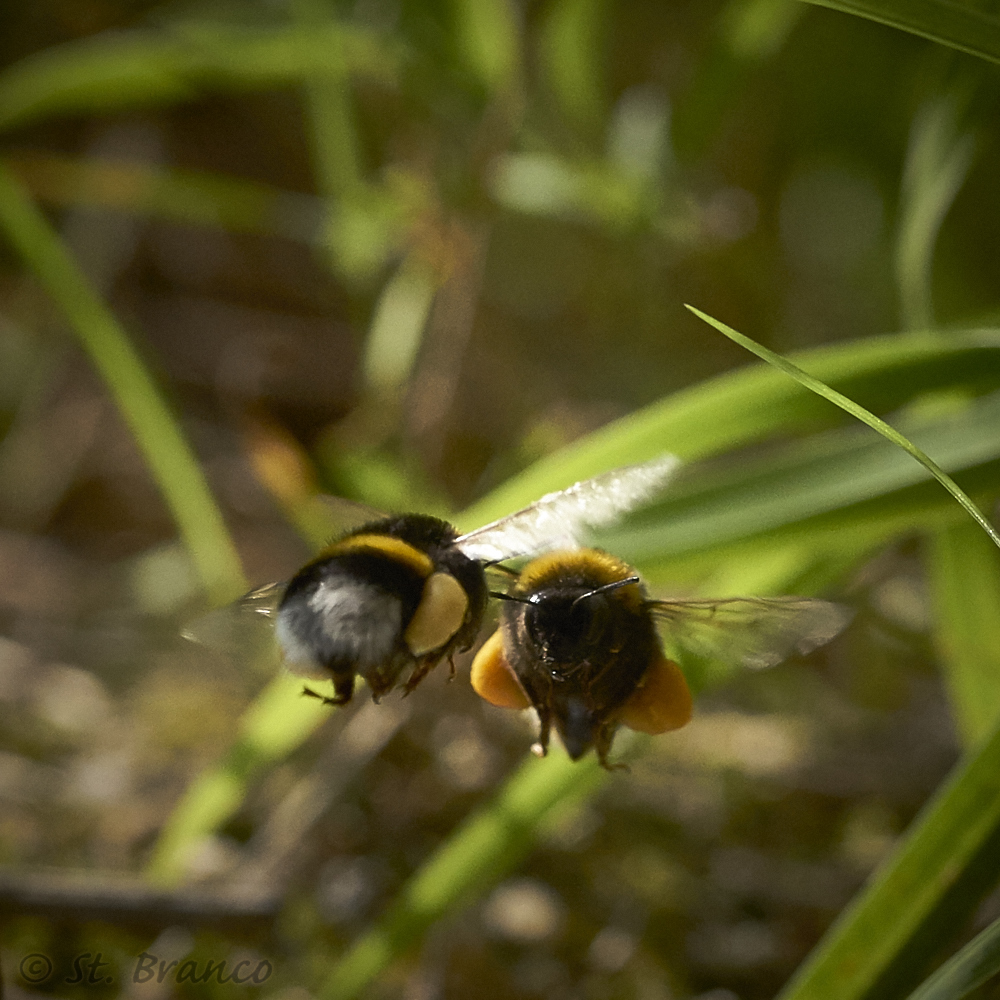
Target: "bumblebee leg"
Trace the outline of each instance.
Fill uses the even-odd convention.
[[[628,772],[630,769],[628,765],[623,763],[612,764],[608,762],[607,756],[610,752],[616,728],[616,725],[606,725],[599,728],[595,734],[594,745],[601,767],[608,771],[623,771]]]
[[[546,709],[538,709],[540,724],[539,739],[532,745],[531,750],[536,756],[543,757],[547,755],[551,729],[551,713]]]
[[[409,695],[417,686],[424,677],[437,663],[438,659],[431,657],[425,657],[417,662],[409,678],[404,686],[404,696]]]
[[[340,705],[345,704],[351,700],[353,694],[355,681],[355,676],[353,670],[349,673],[334,673],[333,679],[334,689],[334,694],[333,703]]]
[[[338,683],[338,678],[334,680],[335,689],[334,698],[320,694],[307,686],[303,686],[302,695],[314,698],[320,700],[323,704],[337,706],[343,705],[350,701],[353,693],[353,674],[349,680],[349,684],[345,685]]]

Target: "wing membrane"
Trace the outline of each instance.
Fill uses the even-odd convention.
[[[475,560],[490,563],[562,548],[572,549],[580,546],[585,529],[607,525],[649,500],[659,492],[681,464],[676,456],[665,454],[646,463],[620,468],[547,495],[525,508],[460,537],[456,543],[464,554]]]
[[[761,669],[775,665],[794,653],[804,655],[831,640],[848,624],[854,612],[845,606],[821,600],[794,597],[738,598],[714,600],[651,601],[651,610],[666,641],[700,658],[718,661],[727,665]]]
[[[285,583],[272,583],[255,589],[229,605],[215,609],[197,617],[183,629],[182,634],[184,638],[216,650],[229,653],[242,653],[257,649],[273,641],[273,630],[270,626],[270,620],[276,611],[285,588]]]

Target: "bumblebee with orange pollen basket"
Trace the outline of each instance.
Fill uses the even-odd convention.
[[[472,667],[471,683],[478,694],[493,705],[516,709],[534,708],[540,720],[539,740],[532,748],[540,757],[546,755],[553,726],[573,761],[594,747],[601,765],[610,770],[608,756],[618,726],[655,735],[683,727],[692,715],[692,696],[680,666],[665,655],[659,632],[663,630],[673,645],[701,657],[756,669],[772,666],[793,653],[805,654],[831,640],[849,622],[852,612],[844,606],[820,600],[792,597],[665,601],[651,599],[634,568],[597,548],[550,552],[527,563],[510,592],[492,594],[501,601],[501,625],[476,654]]]

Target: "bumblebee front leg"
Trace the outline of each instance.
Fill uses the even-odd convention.
[[[595,734],[594,746],[601,767],[608,771],[623,771],[627,772],[631,769],[624,763],[609,763],[607,757],[610,751],[617,726],[605,724]]]
[[[540,724],[539,739],[531,746],[531,752],[537,756],[542,757],[547,756],[551,730],[551,715],[548,709],[537,708]]]
[[[353,696],[354,684],[354,673],[348,675],[342,674],[334,674],[333,678],[334,690],[334,697],[319,694],[307,686],[303,687],[302,694],[320,700],[326,705],[341,706],[347,704]]]
[[[418,660],[404,686],[404,696],[408,695],[417,687],[420,682],[427,674],[439,661],[440,656],[430,656]]]

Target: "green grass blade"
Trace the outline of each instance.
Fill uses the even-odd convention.
[[[933,253],[941,225],[964,182],[973,161],[975,141],[971,133],[958,134],[957,96],[940,96],[920,108],[912,123],[901,191],[898,230],[895,251],[895,270],[904,329],[930,329],[934,323],[931,293]]]
[[[312,158],[319,191],[327,198],[348,197],[361,183],[362,177],[358,139],[348,85],[348,73],[335,57],[303,81],[307,126],[312,149]],[[289,8],[299,28],[305,31],[337,30],[329,15],[330,6],[322,0],[295,0]]]
[[[1000,549],[1000,535],[971,500],[943,470],[921,450],[891,426],[860,405],[806,372],[791,362],[692,306],[686,305],[690,311],[728,337],[815,393],[833,403],[873,429],[907,452],[928,469],[931,473],[952,495],[989,536],[996,546]]]
[[[655,505],[601,535],[613,552],[643,552],[660,559],[715,547],[737,539],[757,537],[787,525],[890,495],[919,483],[933,481],[928,471],[891,443],[859,427],[841,428],[781,446],[767,455],[717,469],[692,467],[679,477]],[[931,421],[901,417],[901,424],[920,445],[934,452],[949,471],[956,473],[1000,459],[1000,393],[993,393]]]
[[[682,551],[663,543],[671,540],[665,526],[662,536],[653,527],[647,531],[627,530],[600,538],[600,542],[637,567],[651,583],[677,586],[698,585],[707,595],[755,593],[742,583],[722,586],[702,580],[730,580],[733,567],[737,568],[737,582],[748,578],[743,567],[771,559],[775,554],[796,552],[804,565],[838,559],[844,554],[871,551],[906,533],[938,531],[968,521],[966,514],[935,483],[930,482],[781,526],[757,535],[731,539],[720,545]],[[964,488],[973,495],[996,496],[1000,489],[1000,461],[957,474]],[[782,592],[798,592],[801,586],[793,584],[793,589]]]
[[[928,543],[928,570],[934,600],[936,641],[958,729],[967,745],[977,743],[996,727],[1000,719],[1000,565],[995,552],[974,527],[963,523],[932,534]]]
[[[769,367],[754,365],[678,394],[583,439],[540,463],[477,505],[502,515],[533,500],[541,493],[605,469],[619,461],[641,460],[667,449],[693,454],[724,450],[773,433],[814,428],[830,408]],[[728,548],[720,546],[708,524],[695,551],[683,538],[670,540],[667,507],[658,521],[641,527],[665,532],[662,550],[636,553],[655,559],[651,568],[676,582],[682,570],[700,560],[695,569],[703,576],[725,560],[729,567],[728,592],[760,593],[809,592],[884,540],[918,526],[946,527],[965,514],[932,482],[919,483],[881,496],[869,491],[865,501],[767,529],[763,522],[727,530]],[[444,845],[428,876],[422,869],[412,884],[422,886],[419,900],[433,893],[445,909],[403,902],[351,951],[331,988],[348,994],[417,940],[428,924],[459,899],[485,891],[529,849],[551,809],[591,792],[587,767],[572,766],[555,752],[549,760],[531,763],[534,811],[521,812],[519,824],[501,823],[496,816],[482,829],[471,822]],[[995,331],[958,332],[948,338],[905,335],[857,345],[842,345],[809,354],[828,374],[887,406],[900,405],[916,392],[949,386],[1000,386],[1000,340]],[[987,426],[981,438],[969,433],[988,399],[971,404],[968,411],[927,424],[930,432],[943,434],[949,458],[975,466],[962,474],[962,483],[975,491],[1000,485],[1000,460],[976,466],[997,449]],[[799,476],[804,463],[815,465],[824,454],[843,454],[848,465],[852,448],[891,448],[876,437],[868,444],[852,426],[818,447],[818,454],[798,444],[780,453],[766,470],[771,480],[758,482],[758,489],[783,493]],[[237,793],[224,779],[234,768],[228,764],[203,780],[208,793],[191,792],[188,827],[178,819],[188,844],[212,831],[212,814],[201,799],[216,797],[215,822],[237,808],[252,774],[246,773]],[[737,491],[752,487],[737,472],[732,482],[709,481],[693,487],[718,497],[723,487]],[[788,516],[805,517],[812,509],[807,495],[798,511],[789,507]],[[883,472],[882,460],[869,463],[870,486]],[[489,518],[467,511],[458,520],[473,525]],[[879,490],[899,485],[889,478],[880,480]],[[475,863],[469,872],[458,859],[471,857]],[[864,480],[858,479],[857,496],[866,496]],[[717,526],[724,526],[722,509],[715,512]],[[913,464],[918,479],[924,469]]]
[[[406,884],[390,910],[372,929],[361,937],[335,965],[330,975],[316,992],[320,1000],[348,1000],[359,995],[391,962],[411,948],[431,923],[473,895],[483,893],[519,862],[548,823],[564,815],[563,811],[594,792],[608,776],[592,758],[574,764],[566,755],[556,751],[543,760],[529,759],[507,783],[491,805],[468,818],[461,826]]]
[[[940,968],[909,996],[906,1000],[961,1000],[1000,971],[1000,919],[992,923]]]
[[[901,846],[875,875],[867,888],[844,912],[780,995],[780,1000],[856,1000],[894,995],[889,983],[911,982],[931,952],[930,941],[949,933],[994,883],[1000,868],[997,839],[1000,834],[1000,730],[956,769],[949,779],[922,811]]]
[[[538,462],[500,486],[459,516],[459,525],[468,530],[524,506],[541,495],[619,465],[647,460],[667,450],[689,461],[717,454],[781,433],[812,430],[836,421],[837,415],[819,397],[802,392],[787,376],[768,366],[753,365],[708,380],[619,419]],[[990,330],[950,331],[947,337],[923,332],[889,335],[803,352],[796,357],[818,377],[877,409],[890,410],[925,392],[955,387],[994,388],[1000,384],[1000,331]]]
[[[956,0],[806,0],[813,4],[855,15],[897,28],[955,49],[995,62],[1000,62],[1000,19],[980,9],[980,5]]]
[[[17,62],[0,74],[0,131],[57,114],[78,113],[91,114],[190,101],[204,92],[257,89],[300,83],[336,62],[346,72],[367,74],[392,81],[399,65],[399,48],[383,41],[376,33],[333,23],[313,28],[253,28],[204,23],[180,23],[160,33],[137,31],[98,35],[51,48]]]
[[[330,709],[317,700],[302,697],[302,680],[283,673],[276,677],[258,697],[242,718],[240,737],[220,763],[204,772],[189,786],[158,837],[146,873],[154,881],[167,885],[178,884],[187,874],[191,858],[205,839],[232,817],[243,801],[249,782],[269,765],[285,757],[330,716]]]
[[[453,0],[450,4],[456,44],[464,63],[489,92],[503,96],[509,94],[518,87],[522,57],[519,19],[514,5],[507,0]]]
[[[210,599],[219,603],[232,599],[247,589],[236,550],[195,457],[147,369],[122,328],[88,282],[52,228],[7,167],[0,165],[0,226],[8,240],[67,317],[74,332],[109,389],[129,427],[172,514],[190,556]]]
[[[319,245],[326,213],[322,200],[314,196],[280,189],[262,183],[205,171],[183,170],[145,164],[72,158],[24,150],[5,158],[8,164],[36,199],[59,206],[94,206],[165,219],[174,222],[220,228],[230,232],[276,235],[313,245]]]

